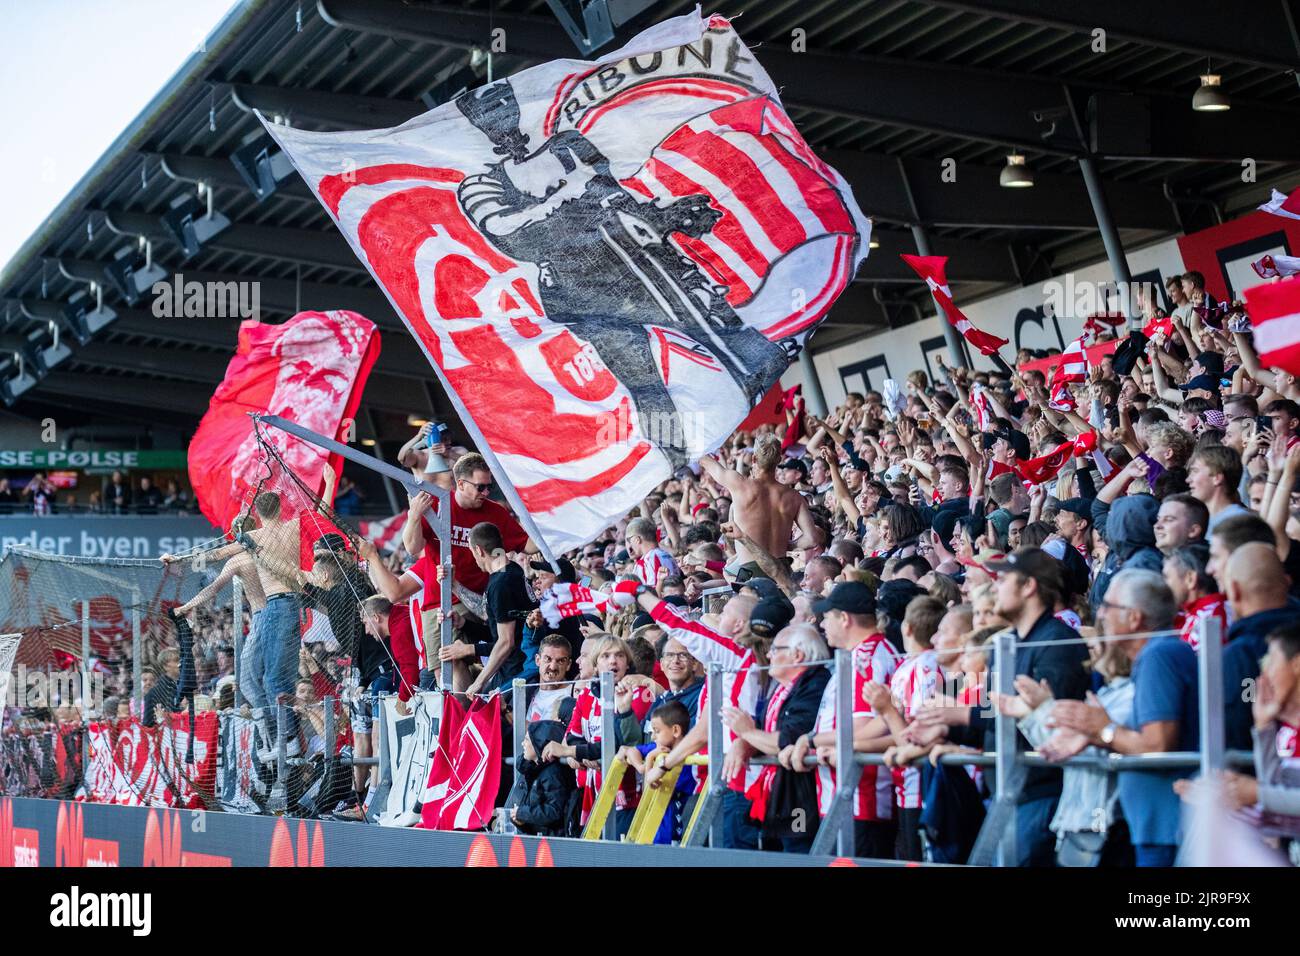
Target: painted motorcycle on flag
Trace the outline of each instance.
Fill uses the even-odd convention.
[[[690,15],[664,21],[600,61],[554,61],[471,91],[393,130],[317,134],[268,123],[268,129],[295,164],[421,344],[481,449],[490,456],[513,504],[557,551],[586,542],[678,468],[719,446],[778,380],[865,257],[870,228],[840,174],[817,158],[788,118],[773,83],[725,18]]]

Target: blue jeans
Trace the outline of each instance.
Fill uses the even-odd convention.
[[[1135,856],[1135,866],[1140,867],[1172,867],[1175,862],[1177,846],[1171,845],[1138,844],[1134,846]]]
[[[272,708],[272,718],[275,714],[274,707],[281,695],[285,695],[285,703],[291,704],[297,678],[299,650],[301,646],[301,605],[297,594],[271,595],[263,612],[258,629],[258,638],[263,662],[264,688],[267,706]],[[291,706],[287,711],[286,736],[296,732],[296,721]]]
[[[1055,814],[1060,796],[1051,796],[1028,801],[1017,806],[1015,815],[1017,867],[1055,866],[1056,836],[1048,827]]]
[[[261,710],[267,706],[267,697],[264,686],[264,661],[260,650],[259,633],[265,609],[252,612],[250,630],[243,642],[240,659],[239,690],[252,709]]]
[[[759,850],[759,828],[750,817],[751,803],[742,792],[728,790],[724,798],[722,807],[723,821],[723,846],[726,848]]]

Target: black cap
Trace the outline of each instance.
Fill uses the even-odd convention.
[[[576,583],[577,577],[575,568],[568,559],[561,557],[556,562],[559,568],[558,581],[564,583]],[[530,561],[529,567],[535,571],[555,573],[551,564],[543,559]]]
[[[876,614],[876,600],[871,588],[860,582],[848,581],[837,583],[833,588],[829,596],[813,604],[813,611],[820,616],[830,610],[839,610],[857,614]]]
[[[757,636],[766,638],[773,637],[790,623],[794,615],[793,606],[786,599],[773,597],[760,600],[753,609],[750,620],[750,630]]]
[[[1205,351],[1196,356],[1195,362],[1203,368],[1206,375],[1216,378],[1222,378],[1224,370],[1224,356],[1219,352]]]
[[[777,467],[778,470],[783,469],[791,469],[799,471],[806,479],[808,475],[808,469],[807,465],[802,459],[788,458],[780,463]]]
[[[316,540],[313,546],[313,551],[323,551],[338,552],[348,550],[348,543],[346,538],[342,534],[331,532],[323,535]]]
[[[1062,592],[1063,586],[1061,562],[1042,549],[1034,547],[1018,549],[1004,558],[988,562],[986,566],[987,570],[994,573],[1013,571],[1020,573],[1050,587],[1054,591],[1058,593]]]
[[[1092,500],[1081,497],[1073,497],[1059,502],[1058,509],[1063,511],[1067,511],[1092,521]]]
[[[616,564],[621,564],[626,563],[631,560],[630,553],[625,549],[619,551],[614,555],[613,562]]]
[[[1194,377],[1184,384],[1177,387],[1182,391],[1199,390],[1206,390],[1216,394],[1219,389],[1220,382],[1219,378],[1208,374],[1202,374]]]
[[[742,587],[752,589],[763,600],[778,598],[784,599],[784,594],[773,579],[755,575],[744,580]]]

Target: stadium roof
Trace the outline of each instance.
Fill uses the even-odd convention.
[[[782,90],[783,100],[805,137],[849,179],[881,242],[813,341],[814,352],[930,312],[924,290],[896,256],[914,250],[911,225],[924,226],[935,253],[953,256],[949,274],[960,299],[1025,285],[1102,254],[1096,221],[1078,166],[1079,156],[1093,155],[1126,248],[1212,224],[1262,201],[1270,185],[1289,186],[1300,172],[1300,35],[1282,16],[1236,15],[1217,0],[1093,0],[740,0],[721,5]],[[478,0],[442,5],[411,0],[247,0],[236,8],[87,174],[0,274],[8,318],[0,339],[6,347],[56,321],[68,299],[95,279],[118,316],[20,398],[14,410],[37,418],[66,407],[112,420],[191,428],[201,415],[233,349],[238,319],[159,319],[144,300],[129,308],[103,278],[117,251],[145,235],[160,266],[194,280],[259,280],[263,313],[275,322],[302,308],[354,308],[390,332],[363,402],[359,433],[385,439],[407,434],[406,416],[449,415],[449,405],[419,350],[367,273],[296,174],[259,202],[229,158],[259,128],[253,108],[311,130],[392,126],[424,111],[472,68],[482,81],[491,30],[502,27],[508,50],[491,61],[496,78],[548,59],[581,55],[546,0]],[[187,262],[161,224],[170,202],[201,182],[212,184],[214,207],[233,222]],[[1233,100],[1228,113],[1193,113],[1189,104],[1208,62]],[[1000,189],[998,176],[1011,151],[1023,153],[1037,180],[1033,189]],[[641,24],[691,10],[693,0],[663,0],[620,32],[610,49]],[[942,161],[956,160],[957,183],[941,180]],[[1242,183],[1245,158],[1255,160],[1257,183]],[[1106,52],[1094,52],[1098,28],[1105,30]]]

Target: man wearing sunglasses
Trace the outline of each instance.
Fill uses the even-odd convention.
[[[484,595],[489,575],[478,565],[470,551],[469,538],[471,529],[479,523],[488,522],[499,528],[505,552],[538,553],[538,548],[507,509],[490,498],[492,476],[485,460],[479,453],[469,453],[458,458],[452,470],[454,486],[451,498],[451,559],[454,592],[479,621],[485,617]],[[438,541],[425,517],[431,508],[436,512],[436,500],[424,491],[412,497],[403,532],[403,542],[410,555],[424,554],[427,559],[423,583],[423,594],[436,595],[439,591],[437,571],[442,558]],[[471,629],[475,622],[466,622]]]

